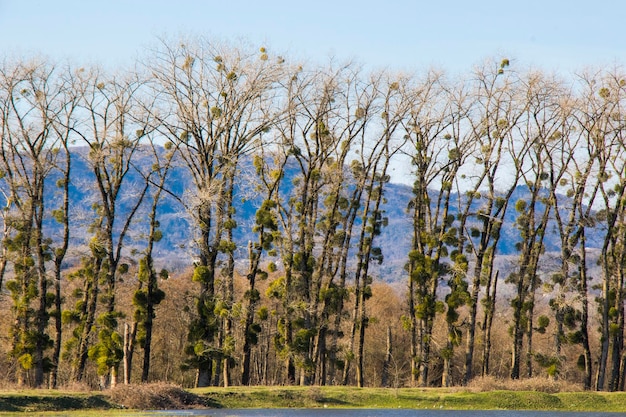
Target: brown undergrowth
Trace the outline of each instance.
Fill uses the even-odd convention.
[[[120,385],[110,390],[109,394],[112,401],[117,404],[125,408],[143,410],[186,409],[216,406],[208,399],[191,393],[176,385],[164,383],[153,383],[151,384],[142,384]]]
[[[582,385],[562,380],[556,380],[538,377],[517,380],[503,379],[487,376],[473,379],[466,388],[469,392],[485,392],[497,390],[518,391],[531,391],[548,393],[552,394],[562,392],[576,392],[583,391]]]

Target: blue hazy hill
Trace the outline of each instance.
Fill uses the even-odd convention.
[[[158,217],[164,237],[155,247],[155,255],[161,263],[170,267],[183,267],[191,265],[194,259],[193,243],[195,238],[195,230],[184,205],[192,204],[195,193],[193,184],[185,168],[179,166],[172,169],[166,185],[169,192],[164,194],[158,210]],[[411,245],[412,233],[411,214],[406,210],[412,195],[411,186],[391,183],[386,185],[385,194],[386,202],[383,208],[389,224],[376,239],[375,245],[381,247],[384,255],[384,264],[375,269],[389,281],[397,281],[403,274],[403,268]],[[75,256],[85,253],[87,241],[90,237],[89,226],[94,217],[94,204],[97,200],[97,189],[93,188],[94,175],[87,162],[85,148],[74,148],[70,186],[72,238]],[[245,179],[250,175],[242,175],[235,192],[236,219],[238,226],[234,231],[234,239],[239,247],[238,256],[243,260],[247,255],[247,242],[255,239],[252,230],[256,209],[261,205],[261,197],[255,194],[253,184]],[[149,172],[152,162],[149,157],[137,154],[121,192],[117,207],[118,214],[123,220],[135,204],[135,197],[143,182],[140,171]],[[516,200],[529,198],[529,190],[524,186],[519,186],[514,191],[507,211],[498,250],[499,255],[515,255],[516,243],[520,240],[518,231],[515,226],[516,213],[514,208]],[[145,244],[142,239],[147,231],[147,210],[152,199],[149,194],[137,215],[125,245],[136,254],[142,251]],[[52,177],[47,185],[47,207],[53,210],[60,202],[60,194],[54,184],[58,178]],[[552,220],[544,241],[547,252],[559,250],[559,236]],[[601,247],[602,231],[592,230],[587,235],[588,247]],[[60,236],[60,227],[53,219],[46,222],[47,235],[55,238]],[[297,174],[296,166],[289,166],[285,172],[286,193],[291,186],[291,181]],[[241,171],[250,173],[254,170],[249,160],[245,160],[241,165]],[[451,214],[455,215],[459,196],[455,195],[451,205]],[[475,203],[478,209],[481,200]],[[122,227],[119,221],[117,227]]]

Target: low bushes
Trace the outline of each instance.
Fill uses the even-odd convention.
[[[576,384],[566,381],[538,377],[515,380],[508,379],[504,380],[488,376],[474,379],[468,384],[467,389],[473,392],[484,392],[497,390],[518,391],[531,391],[547,393],[572,392],[584,391],[581,384]]]
[[[211,406],[210,401],[187,391],[178,386],[165,383],[155,383],[153,384],[145,384],[119,385],[110,391],[110,397],[112,401],[126,408],[143,410],[170,409],[185,409]]]

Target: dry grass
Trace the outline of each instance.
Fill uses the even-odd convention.
[[[516,380],[504,379],[500,379],[493,377],[482,377],[473,379],[467,387],[467,390],[471,392],[485,392],[497,390],[520,391],[532,391],[552,394],[562,392],[579,392],[584,390],[581,384],[575,384],[571,382],[538,377]]]
[[[62,391],[75,392],[82,392],[86,393],[94,391],[92,387],[88,384],[84,382],[70,382],[59,386],[58,390]]]
[[[142,410],[171,409],[185,409],[201,407],[205,407],[208,405],[206,400],[199,396],[189,392],[176,385],[163,383],[120,385],[110,391],[109,394],[112,401],[126,408]]]

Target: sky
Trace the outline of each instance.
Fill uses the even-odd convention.
[[[129,66],[161,37],[200,36],[233,42],[241,40],[267,47],[269,51],[292,59],[323,63],[331,56],[342,61],[352,59],[369,67],[406,71],[418,71],[434,67],[453,74],[465,72],[488,58],[509,58],[511,62],[524,68],[535,68],[562,73],[572,73],[591,67],[623,65],[626,59],[626,0],[527,0],[523,1],[491,0],[369,0],[353,1],[331,0],[301,1],[267,0],[205,0],[0,0],[0,57],[43,55],[58,61],[68,60],[77,65],[99,64],[109,68]]]

